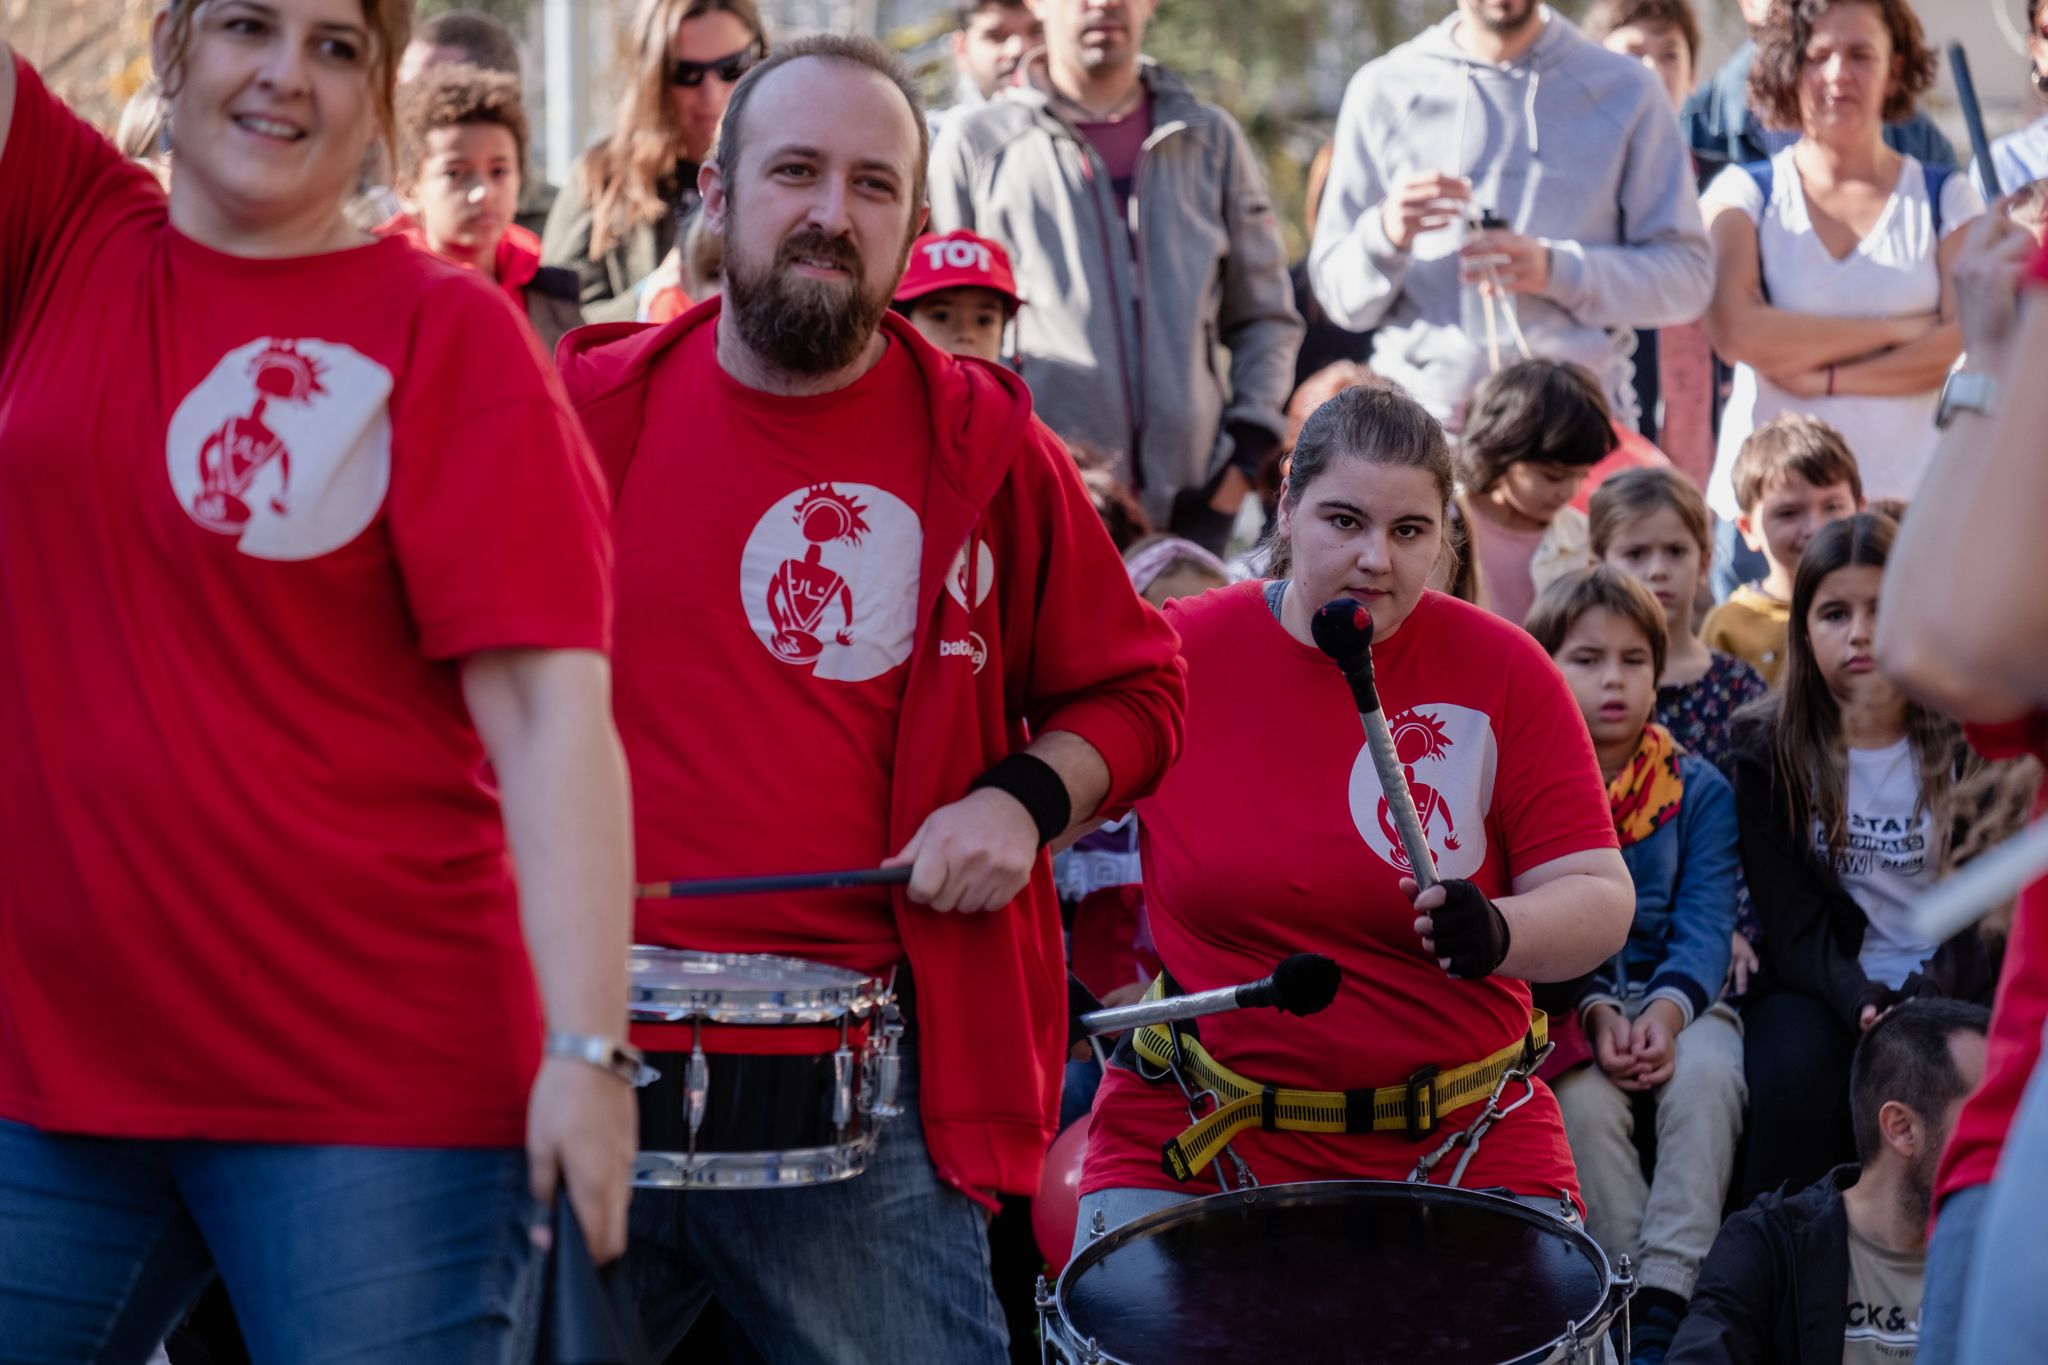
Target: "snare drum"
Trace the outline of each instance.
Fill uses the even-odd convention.
[[[1097,1237],[1066,1266],[1053,1293],[1041,1286],[1038,1304],[1047,1358],[1078,1365],[1258,1365],[1262,1362],[1345,1365],[1540,1365],[1601,1360],[1601,1338],[1632,1292],[1632,1279],[1614,1274],[1599,1246],[1576,1225],[1508,1197],[1439,1186],[1374,1181],[1337,1181],[1275,1185],[1203,1198],[1146,1215]]]
[[[706,953],[636,945],[631,951],[630,1036],[654,1074],[639,1091],[640,1140],[633,1183],[648,1188],[734,1188],[817,1184],[852,1178],[864,1169],[882,1122],[895,1115],[901,1024],[895,1017],[889,984],[861,973],[788,957]]]

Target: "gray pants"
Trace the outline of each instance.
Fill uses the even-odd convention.
[[[1597,1064],[1582,1067],[1552,1082],[1577,1165],[1590,1233],[1611,1258],[1626,1254],[1634,1261],[1639,1284],[1690,1299],[1702,1263],[1719,1227],[1746,1100],[1741,1023],[1730,1007],[1718,1003],[1677,1035],[1673,1076],[1654,1092],[1657,1157],[1654,1175],[1646,1181],[1634,1141],[1633,1095],[1618,1088]]]

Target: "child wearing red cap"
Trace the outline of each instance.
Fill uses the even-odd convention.
[[[1021,305],[1008,255],[1001,245],[964,228],[943,235],[925,234],[914,241],[904,275],[895,296],[895,306],[930,343],[953,354],[974,356],[995,363],[1000,362],[1004,331]]]

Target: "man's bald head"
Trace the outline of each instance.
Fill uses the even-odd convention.
[[[818,33],[782,46],[747,72],[733,92],[720,126],[713,159],[726,186],[736,184],[750,96],[784,67],[803,60],[835,61],[870,70],[894,86],[907,104],[916,133],[911,204],[913,215],[925,202],[930,135],[923,105],[909,74],[892,50],[872,38]]]

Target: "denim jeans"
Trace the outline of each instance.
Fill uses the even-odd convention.
[[[225,1282],[257,1365],[405,1361],[410,1365],[507,1365],[535,1310],[540,1259],[527,1237],[533,1208],[522,1150],[408,1149],[99,1138],[48,1133],[0,1121],[0,1361],[7,1365],[141,1365],[217,1270]]]
[[[1957,1191],[1943,1201],[1928,1249],[1915,1365],[1959,1365],[1959,1341],[1964,1304],[1991,1186],[1984,1184]]]
[[[1963,1318],[1957,1358],[1973,1365],[2015,1365],[2019,1362],[2040,1362],[2048,1333],[2048,1238],[2042,1234],[2042,1213],[2048,1206],[2048,1066],[2037,1064],[2015,1115],[1988,1194],[1964,1300]]]
[[[951,1365],[1008,1365],[1007,1329],[990,1277],[986,1210],[940,1179],[926,1149],[919,1115],[914,1030],[902,1040],[901,1116],[885,1124],[865,1172],[842,1182],[756,1190],[637,1191],[633,1202],[627,1270],[657,1360],[673,1351],[712,1295],[755,1353],[773,1365],[862,1365],[876,1361],[944,1361]]]

